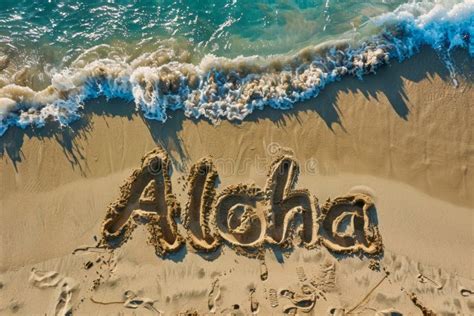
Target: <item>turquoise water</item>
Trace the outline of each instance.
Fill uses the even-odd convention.
[[[67,58],[78,55],[84,50],[100,44],[111,44],[120,42],[135,43],[174,39],[187,44],[195,52],[200,54],[211,53],[222,56],[233,57],[240,55],[264,55],[289,52],[356,30],[371,17],[393,10],[404,1],[396,0],[348,1],[344,0],[310,0],[290,1],[285,0],[263,1],[245,0],[189,1],[49,1],[39,0],[7,1],[0,2],[0,34],[1,42],[26,51],[35,49],[37,54],[44,50],[51,54],[58,49]]]
[[[86,101],[101,96],[133,101],[146,118],[165,121],[169,110],[183,110],[187,116],[217,121],[222,119],[241,120],[254,111],[269,106],[283,110],[293,107],[298,101],[317,96],[326,84],[349,75],[361,78],[394,59],[402,60],[411,56],[423,45],[429,45],[438,50],[455,78],[449,59],[449,51],[455,47],[464,47],[474,54],[474,0],[455,1],[443,0],[402,1],[398,0],[359,1],[329,0],[293,0],[255,1],[245,0],[189,1],[82,1],[2,0],[0,4],[0,136],[11,126],[26,128],[31,125],[42,126],[50,119],[65,125],[79,118]]]

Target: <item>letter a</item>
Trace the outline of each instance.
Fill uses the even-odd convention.
[[[170,177],[170,167],[168,155],[161,147],[157,147],[142,158],[141,168],[135,170],[120,189],[121,194],[119,198],[109,206],[106,217],[102,226],[103,241],[107,247],[117,247],[124,243],[130,236],[137,224],[145,224],[149,232],[149,240],[155,247],[157,255],[164,255],[169,252],[176,251],[183,243],[183,239],[178,233],[175,219],[180,213],[180,206],[172,192]]]
[[[355,253],[360,252],[371,255],[379,254],[383,249],[382,240],[375,222],[375,208],[371,198],[363,194],[356,194],[336,198],[332,201],[328,200],[325,205],[320,209],[322,213],[320,219],[319,233],[321,236],[321,242],[331,251],[339,253]]]

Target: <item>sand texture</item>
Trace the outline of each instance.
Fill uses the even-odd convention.
[[[297,104],[294,109],[286,111],[267,109],[253,113],[244,123],[224,121],[217,125],[203,120],[189,120],[176,111],[165,124],[145,119],[133,110],[134,105],[114,100],[98,100],[86,105],[84,118],[62,130],[53,123],[39,130],[10,128],[0,141],[0,314],[11,315],[134,315],[396,315],[474,314],[474,65],[465,52],[453,52],[459,86],[454,87],[448,71],[434,51],[425,50],[410,60],[385,67],[362,80],[346,79],[327,87],[318,98]]]

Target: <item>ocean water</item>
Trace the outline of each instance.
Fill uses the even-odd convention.
[[[242,120],[255,110],[270,107],[285,110],[297,105],[298,101],[316,97],[325,85],[348,76],[364,77],[385,64],[411,57],[425,44],[436,49],[450,71],[455,83],[455,72],[450,63],[450,50],[460,46],[474,56],[474,0],[429,0],[411,1],[389,0],[289,0],[255,1],[248,0],[184,1],[106,1],[2,0],[0,4],[0,137],[11,127],[43,126],[50,120],[65,126],[79,118],[88,100],[103,96],[133,101],[146,118],[165,122],[170,111],[181,110],[189,117],[208,119],[214,122],[224,119]]]

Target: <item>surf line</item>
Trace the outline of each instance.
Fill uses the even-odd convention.
[[[311,249],[323,244],[330,252],[346,254],[379,255],[383,250],[383,244],[377,225],[375,205],[369,196],[362,194],[353,194],[341,196],[320,205],[317,199],[306,189],[295,189],[299,172],[299,164],[293,157],[286,155],[279,156],[271,163],[265,187],[261,188],[253,184],[240,184],[227,186],[217,194],[218,173],[212,159],[207,157],[201,159],[191,167],[188,179],[188,200],[183,210],[172,190],[171,179],[171,164],[166,152],[162,147],[157,147],[142,158],[141,167],[134,170],[121,187],[119,198],[109,205],[101,230],[102,238],[98,246],[114,249],[121,246],[130,238],[137,225],[145,225],[148,231],[148,241],[154,246],[157,255],[164,256],[179,250],[183,245],[188,244],[198,252],[213,252],[223,244],[227,244],[241,254],[249,256],[257,256],[266,244],[288,249],[298,245]],[[179,229],[178,222],[184,229]]]

